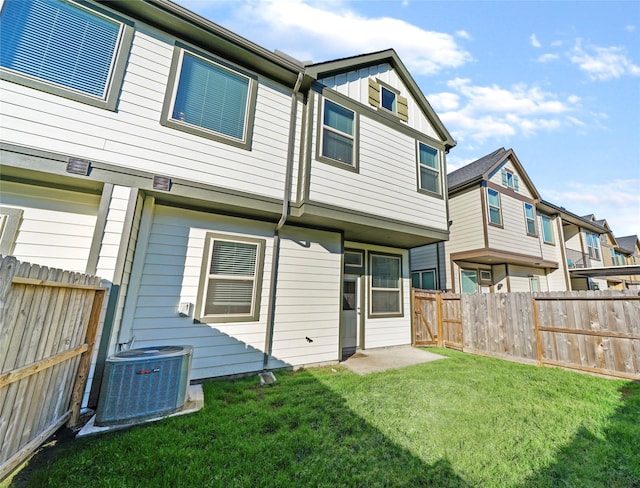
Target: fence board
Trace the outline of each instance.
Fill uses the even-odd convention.
[[[508,293],[502,294],[436,294],[442,301],[442,311],[437,328],[443,328],[443,345],[469,352],[531,363],[554,365],[627,378],[640,379],[640,297],[629,294],[608,291],[599,292]],[[416,306],[421,307],[422,295],[416,295]]]
[[[55,430],[65,422],[77,422],[81,393],[84,389],[106,290],[100,286],[100,278],[18,262],[12,257],[0,257],[0,416],[0,480],[17,466]]]

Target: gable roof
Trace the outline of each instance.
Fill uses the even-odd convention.
[[[305,66],[305,74],[318,79],[382,63],[389,63],[397,73],[422,110],[433,124],[436,131],[443,141],[447,151],[457,144],[442,122],[409,72],[398,56],[394,49],[389,49],[381,51],[331,60],[324,62],[309,64]]]
[[[635,254],[637,244],[640,248],[640,242],[637,235],[628,235],[630,236],[617,237],[616,239],[619,247]]]
[[[506,149],[503,147],[463,167],[458,169],[447,175],[449,193],[456,191],[477,183],[489,178],[492,172],[509,159],[510,159],[518,171],[520,177],[531,190],[534,198],[540,199],[540,195],[512,149]]]
[[[576,225],[581,228],[600,234],[610,233],[611,231],[594,222],[589,216],[583,217],[573,213],[560,206],[554,204],[545,200],[541,200],[537,207],[549,213],[559,214],[563,221]]]

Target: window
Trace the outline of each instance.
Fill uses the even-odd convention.
[[[259,317],[260,296],[261,292],[263,259],[265,240],[243,239],[215,234],[207,234],[202,266],[200,287],[196,309],[196,319],[203,322],[257,321]]]
[[[526,230],[528,235],[533,235],[533,236],[537,235],[535,221],[535,213],[533,205],[528,203],[524,203],[525,218],[526,224]]]
[[[134,29],[123,20],[96,6],[87,6],[59,0],[36,0],[32,1],[6,0],[0,14],[0,30],[4,34],[0,47],[0,77],[4,79],[111,110],[115,110]]]
[[[364,251],[360,250],[345,250],[344,255],[344,270],[345,274],[364,274]]]
[[[507,187],[513,189],[518,192],[519,186],[518,176],[514,174],[510,171],[503,168],[501,170],[502,184]]]
[[[490,283],[492,282],[492,275],[491,271],[487,270],[480,270],[480,280],[481,282]]]
[[[478,290],[478,276],[476,270],[469,270],[461,269],[461,287],[462,293],[476,293]]]
[[[253,77],[230,67],[220,61],[185,50],[182,46],[176,46],[161,122],[164,125],[246,149],[250,149],[257,84]]]
[[[401,256],[376,254],[372,253],[370,257],[371,282],[370,309],[370,316],[398,316],[403,314],[402,307],[401,264]]]
[[[326,158],[325,162],[338,163],[341,167],[348,166],[353,168],[357,168],[356,153],[356,115],[354,111],[344,107],[330,100],[325,99],[322,117],[322,123],[321,148],[320,157]]]
[[[439,151],[421,142],[418,142],[418,159],[419,181],[419,189],[433,193],[440,194],[440,158]]]
[[[415,288],[427,290],[436,290],[436,278],[435,269],[430,270],[414,272],[412,274],[412,287]]]
[[[487,190],[488,198],[489,218],[489,222],[496,225],[502,225],[501,214],[500,197],[499,193],[495,190],[488,188]]]
[[[542,226],[543,242],[550,244],[554,244],[554,237],[553,232],[552,221],[550,217],[545,215],[541,215]]]
[[[397,110],[396,107],[396,93],[390,90],[383,86],[381,86],[381,106],[387,110],[395,114]]]
[[[408,122],[408,102],[407,98],[401,96],[398,90],[383,82],[377,79],[369,78],[368,100],[371,105],[377,108],[382,108],[391,113],[404,122]]]
[[[599,235],[590,232],[586,232],[586,234],[588,253],[590,258],[600,260],[599,249]]]
[[[530,291],[533,292],[540,292],[541,290],[539,277],[535,276],[537,277],[530,277]]]

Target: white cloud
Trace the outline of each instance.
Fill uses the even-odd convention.
[[[537,60],[538,62],[545,63],[559,59],[559,55],[551,53],[547,53],[538,57]]]
[[[472,40],[472,36],[466,31],[464,30],[460,30],[455,32],[456,36],[462,38],[466,40]]]
[[[322,55],[324,61],[332,56],[340,57],[378,51],[393,47],[410,70],[416,74],[433,74],[445,69],[458,67],[472,60],[470,53],[458,46],[453,35],[441,32],[425,30],[400,19],[388,17],[366,17],[356,12],[340,1],[329,2],[325,1],[313,5],[302,0],[247,0],[235,11],[238,23],[250,23],[256,29],[260,29],[263,37],[277,43],[278,48],[300,59],[310,59],[309,52],[300,52],[300,40],[304,39],[306,45],[316,45],[315,55]]]
[[[542,46],[542,45],[537,38],[538,37],[534,34],[531,34],[530,39],[529,37],[532,46],[536,48],[541,48]]]
[[[634,32],[636,29],[636,27],[637,26],[629,24],[631,25],[626,25],[624,29],[628,32]]]
[[[497,85],[483,86],[473,85],[470,79],[456,78],[447,83],[451,91],[432,94],[427,97],[437,111],[441,119],[458,141],[469,139],[481,142],[488,140],[504,141],[516,135],[531,136],[542,131],[550,131],[566,126],[580,125],[580,121],[574,115],[581,97],[571,95],[564,101],[559,100],[554,94],[542,91],[539,87],[520,84],[509,87],[502,87]]]
[[[580,215],[594,214],[598,219],[606,219],[615,235],[620,236],[635,234],[640,235],[640,179],[618,179],[596,184],[589,184],[570,182],[566,184],[566,190],[549,190],[541,189],[543,198],[553,203],[564,207],[571,212]]]
[[[588,46],[584,48],[580,39],[578,39],[571,53],[570,58],[571,62],[578,65],[581,70],[585,71],[592,80],[604,81],[614,78],[619,78],[625,75],[640,76],[640,66],[634,64],[626,54],[622,48],[616,46],[608,47]]]

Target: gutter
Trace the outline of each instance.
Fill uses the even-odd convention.
[[[272,255],[272,271],[270,279],[269,296],[269,300],[263,360],[263,370],[267,369],[268,360],[272,353],[275,313],[277,280],[279,264],[280,244],[280,231],[285,224],[287,218],[289,213],[295,144],[295,138],[297,107],[297,96],[301,86],[304,76],[304,71],[299,71],[295,85],[291,96],[290,123],[283,199],[281,216],[275,228]]]

